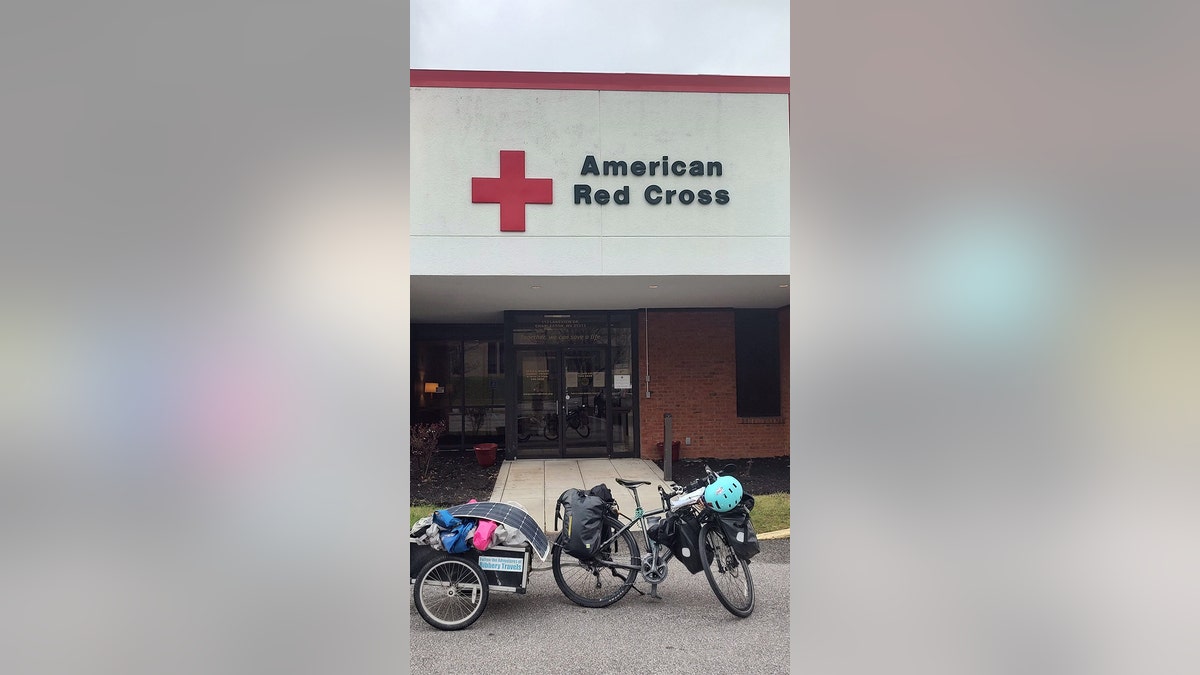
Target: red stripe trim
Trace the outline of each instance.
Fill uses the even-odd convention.
[[[438,70],[412,69],[410,73],[410,87],[460,88],[575,90],[638,91],[728,93],[757,93],[790,94],[790,78],[771,76],[680,75],[666,74],[529,72]]]

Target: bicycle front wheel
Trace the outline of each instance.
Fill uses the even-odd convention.
[[[414,601],[419,614],[430,624],[442,630],[459,630],[471,625],[483,612],[488,601],[489,589],[484,573],[472,560],[443,553],[427,563],[418,575],[414,587]]]
[[[552,557],[552,567],[556,583],[564,595],[573,602],[584,607],[597,608],[609,606],[622,598],[634,584],[638,569],[615,568],[604,564],[612,562],[640,566],[641,562],[640,550],[630,531],[626,530],[604,547],[590,560],[579,560],[565,553],[561,546],[555,546]],[[610,532],[617,532],[623,525],[613,517],[605,517]]]
[[[747,562],[737,556],[727,542],[724,532],[716,523],[706,522],[701,527],[699,538],[699,556],[707,578],[715,594],[725,608],[736,616],[744,618],[751,615],[754,605],[754,593],[752,577]]]

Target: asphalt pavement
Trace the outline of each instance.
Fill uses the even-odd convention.
[[[662,600],[649,597],[649,585],[639,576],[636,586],[648,594],[643,596],[632,590],[621,600],[606,609],[588,609],[571,603],[556,586],[548,557],[545,564],[535,560],[526,595],[492,592],[484,614],[468,629],[450,632],[437,630],[422,619],[410,601],[410,669],[422,673],[451,673],[491,671],[582,674],[613,673],[745,672],[789,673],[789,614],[790,592],[788,539],[761,542],[761,551],[749,565],[755,582],[755,613],[741,620],[725,610],[712,591],[703,572],[691,576],[679,562],[671,562],[668,578],[657,589]]]

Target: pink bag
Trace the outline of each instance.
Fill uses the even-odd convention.
[[[484,551],[488,549],[491,544],[492,537],[497,527],[497,522],[484,519],[479,519],[473,538],[473,544],[476,549],[480,551]]]

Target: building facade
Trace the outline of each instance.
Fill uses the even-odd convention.
[[[789,163],[787,78],[413,70],[411,74],[411,281],[413,421],[446,421],[442,448],[468,448],[479,442],[497,442],[513,457],[662,456],[663,416],[669,413],[683,457],[750,457],[788,454],[788,393]]]

